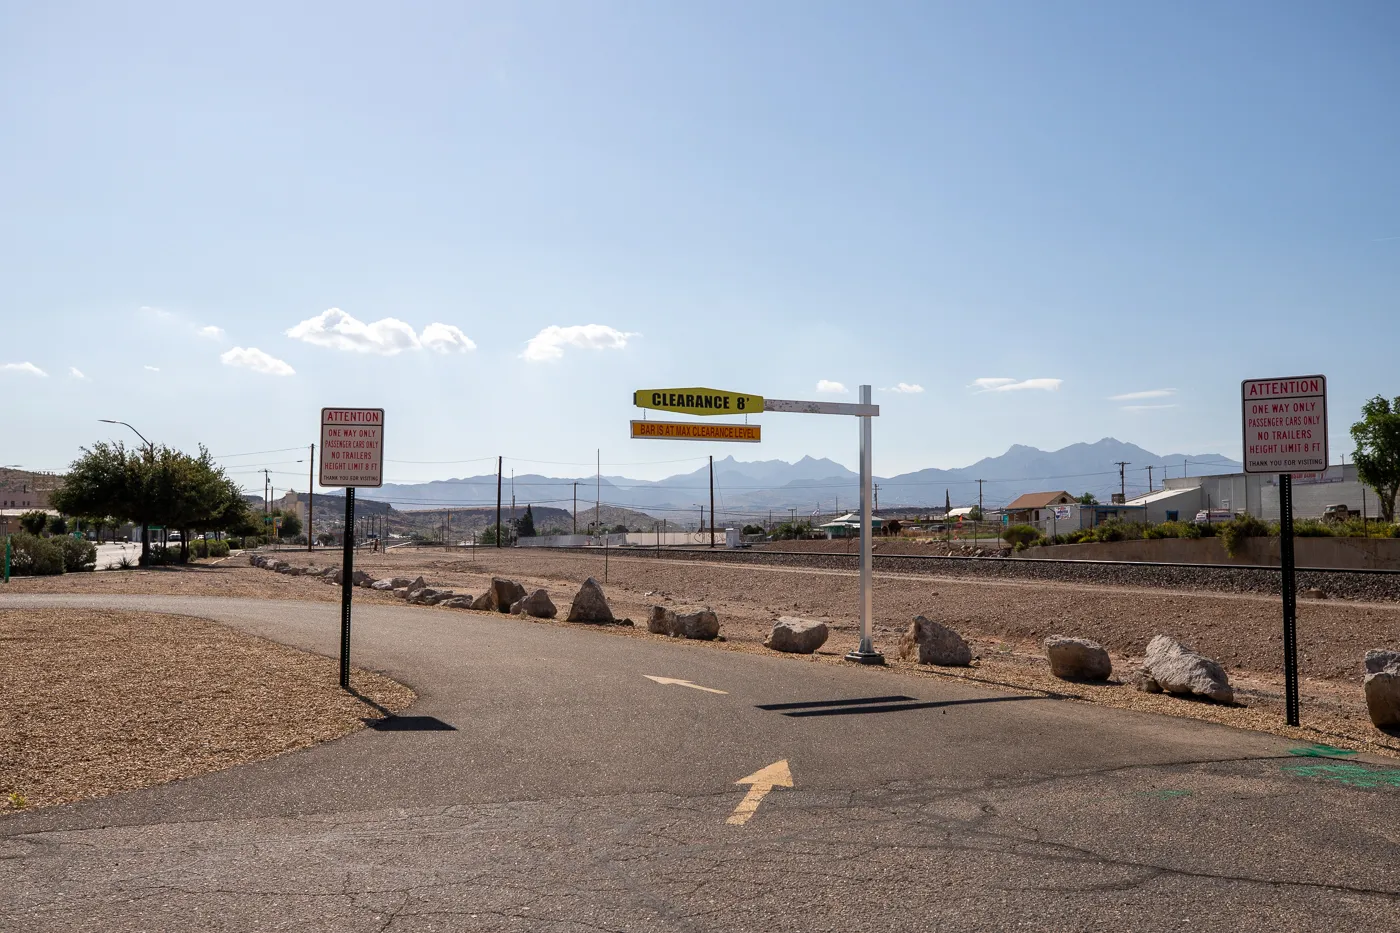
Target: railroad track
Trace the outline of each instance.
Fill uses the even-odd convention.
[[[877,554],[873,557],[875,570],[978,579],[1013,579],[1172,589],[1201,589],[1222,592],[1277,594],[1280,587],[1280,570],[1277,566],[1148,562]],[[617,556],[809,568],[857,569],[858,554],[771,550],[687,548],[650,549],[630,547],[615,549]],[[1372,601],[1400,601],[1400,571],[1381,569],[1299,568],[1296,576],[1298,593],[1307,599],[1306,590],[1320,591],[1325,597]]]

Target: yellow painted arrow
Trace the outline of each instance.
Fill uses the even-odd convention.
[[[642,675],[647,679],[662,685],[678,685],[716,694],[727,695],[727,691],[707,687],[695,684],[687,680],[649,675]]]
[[[742,825],[748,822],[762,801],[774,787],[793,787],[793,782],[787,760],[780,760],[734,783],[741,785],[750,785],[748,792],[727,820],[729,825]]]

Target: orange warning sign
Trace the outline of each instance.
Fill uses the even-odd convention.
[[[673,439],[707,441],[744,442],[761,442],[761,425],[719,423],[688,423],[645,421],[633,420],[631,424],[631,438],[636,439]]]

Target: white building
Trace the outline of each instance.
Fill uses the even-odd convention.
[[[1162,489],[1129,500],[1129,505],[1145,506],[1145,522],[1158,522],[1174,520],[1191,521],[1199,511],[1209,509],[1237,513],[1245,512],[1267,521],[1278,521],[1278,475],[1236,473],[1196,477],[1167,478]],[[1325,473],[1295,474],[1293,481],[1294,518],[1321,518],[1327,505],[1343,504],[1352,510],[1374,517],[1378,512],[1375,492],[1360,482],[1354,465],[1332,466]]]

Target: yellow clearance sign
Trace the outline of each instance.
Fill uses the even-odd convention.
[[[704,388],[693,387],[634,391],[634,404],[638,407],[703,416],[715,415],[758,414],[764,411],[764,400],[761,396]]]
[[[761,429],[759,425],[723,423],[635,421],[631,421],[631,438],[636,439],[671,439],[740,442],[761,442]]]

